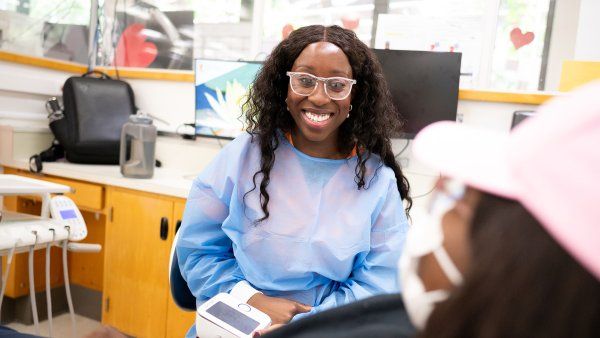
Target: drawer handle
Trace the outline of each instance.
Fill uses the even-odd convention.
[[[166,240],[168,235],[168,224],[169,222],[167,217],[162,217],[160,223],[160,237],[162,240]]]
[[[181,220],[177,220],[176,225],[175,232],[176,234],[181,226],[182,221]]]

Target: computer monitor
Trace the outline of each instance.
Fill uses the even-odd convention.
[[[412,138],[424,127],[434,122],[444,120],[456,121],[461,60],[461,53],[396,50],[388,50],[374,49],[373,51],[382,65],[384,76],[388,84],[395,105],[405,123],[402,131],[394,132],[395,137]]]
[[[514,111],[513,114],[511,125],[511,129],[515,128],[515,127],[526,119],[535,115],[535,111],[526,111],[522,110],[520,111]]]
[[[232,139],[245,130],[244,117],[242,113],[242,106],[247,97],[248,91],[262,65],[261,62],[212,60],[208,59],[196,59],[194,63],[195,75],[195,123],[196,135],[221,138]]]

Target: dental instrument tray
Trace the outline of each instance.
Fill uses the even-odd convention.
[[[15,253],[27,252],[30,246],[34,246],[34,250],[43,249],[49,243],[59,243],[69,238],[69,232],[65,230],[62,222],[51,219],[44,219],[38,216],[9,212],[4,211],[2,220],[0,224],[0,232],[10,237],[19,239],[18,246],[15,246]],[[0,244],[0,252],[6,251],[13,248],[8,246],[3,248]]]

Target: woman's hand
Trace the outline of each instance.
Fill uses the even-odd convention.
[[[299,303],[295,301],[282,298],[272,297],[267,296],[261,293],[257,293],[250,298],[247,303],[268,315],[271,319],[272,325],[279,324],[287,324],[296,314],[301,313],[308,312],[312,309],[310,306]]]
[[[254,332],[253,337],[256,337],[264,335],[273,331],[285,325],[286,324],[274,324],[276,325],[271,325],[271,326],[265,329],[259,330]]]

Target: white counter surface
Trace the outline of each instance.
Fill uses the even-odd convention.
[[[125,188],[153,193],[182,198],[187,198],[194,179],[199,173],[187,172],[174,169],[156,168],[152,179],[142,179],[126,178],[122,176],[118,165],[99,165],[77,164],[65,162],[44,162],[42,173],[54,176]],[[411,185],[411,193],[414,197],[415,209],[420,208],[425,196],[430,193],[437,176],[429,174],[421,174],[404,171]],[[28,160],[22,159],[18,160],[0,162],[2,166],[28,170]]]
[[[49,175],[107,185],[120,187],[153,193],[182,198],[187,198],[192,185],[193,180],[197,173],[192,173],[171,169],[155,168],[154,175],[152,179],[136,179],[123,177],[121,173],[119,165],[99,165],[77,164],[65,162],[44,162],[42,173]],[[20,160],[4,161],[0,165],[20,169],[29,170],[28,162],[25,158]]]

